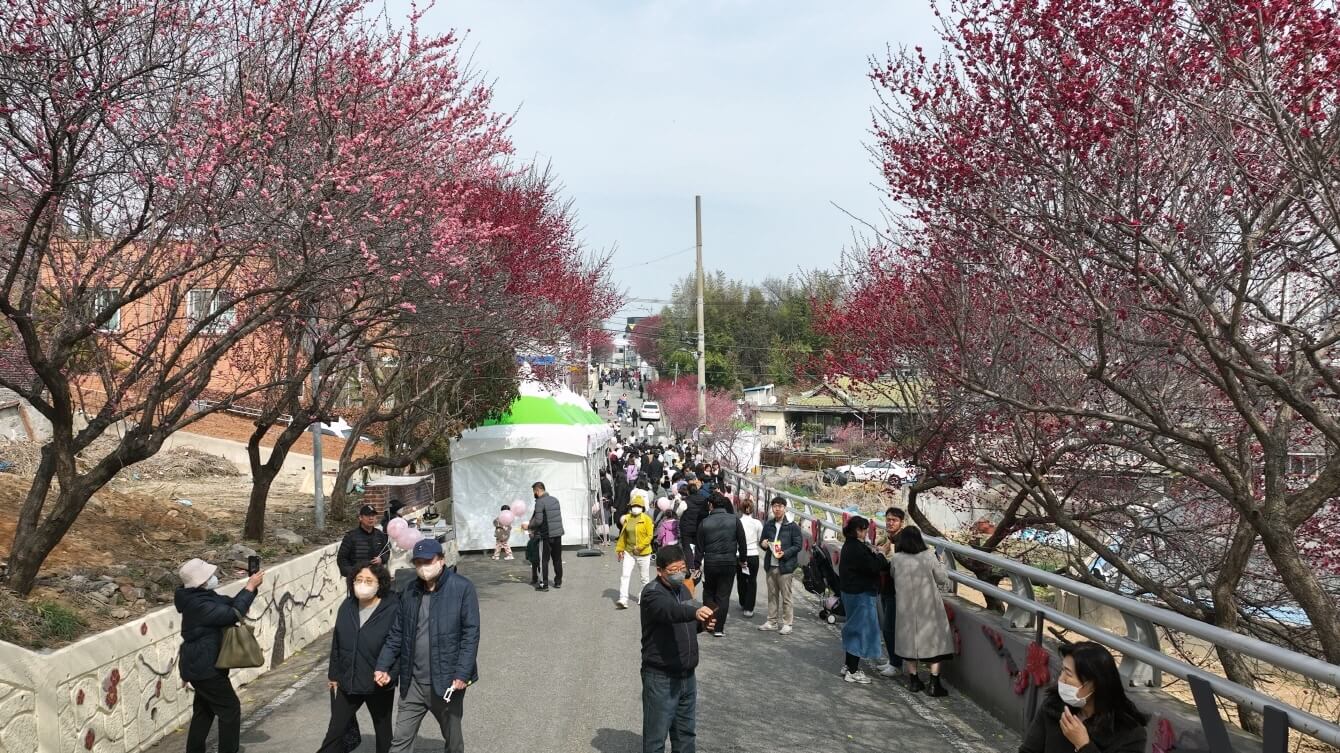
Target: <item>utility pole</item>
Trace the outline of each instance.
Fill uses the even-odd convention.
[[[321,422],[319,417],[311,426],[313,433],[313,467],[315,511],[315,524],[318,529],[324,529],[325,523],[325,505],[323,483],[323,459]],[[312,368],[311,381],[311,399],[313,406],[318,405],[319,391],[319,376],[320,368],[319,363],[314,360]],[[313,351],[316,351],[316,325],[314,317],[310,323],[313,340]]]
[[[698,380],[697,384],[698,412],[698,423],[700,427],[706,424],[705,348],[704,311],[704,279],[702,245],[702,229],[701,196],[695,195],[696,250],[696,279],[698,335],[697,340],[697,362]]]

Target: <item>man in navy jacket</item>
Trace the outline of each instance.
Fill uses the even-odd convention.
[[[477,593],[472,583],[464,577],[445,570],[443,550],[439,542],[427,537],[414,546],[412,557],[419,578],[402,596],[399,610],[376,664],[375,680],[380,687],[391,683],[390,670],[398,666],[401,698],[393,735],[392,753],[409,753],[413,748],[424,714],[431,712],[438,722],[448,753],[463,753],[462,722],[464,697],[467,687],[478,679],[477,659],[480,634],[480,615]]]

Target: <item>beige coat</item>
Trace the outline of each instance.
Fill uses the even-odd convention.
[[[948,588],[949,581],[943,566],[931,550],[914,555],[895,552],[890,561],[890,571],[895,581],[897,612],[895,632],[895,652],[906,659],[930,659],[952,655],[954,651],[954,640],[943,603],[941,589]]]

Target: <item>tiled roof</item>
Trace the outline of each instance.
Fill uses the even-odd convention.
[[[35,375],[25,352],[15,341],[11,340],[0,344],[0,377],[11,383],[22,384],[30,384]]]
[[[915,406],[920,396],[918,385],[915,381],[878,380],[871,382],[856,380],[846,377],[836,377],[807,392],[789,398],[785,406],[789,409],[839,409],[844,408],[856,410],[908,410]]]

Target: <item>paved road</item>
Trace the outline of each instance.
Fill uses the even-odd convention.
[[[567,551],[564,589],[539,594],[528,587],[528,569],[523,560],[496,563],[479,554],[464,557],[460,570],[478,585],[483,617],[480,683],[470,689],[466,702],[465,735],[472,753],[563,752],[634,753],[640,752],[639,616],[637,610],[614,610],[618,568],[613,555],[582,559]],[[796,633],[786,637],[754,630],[760,619],[744,620],[732,615],[726,638],[703,637],[699,675],[698,749],[705,753],[831,751],[854,753],[898,751],[979,753],[1015,750],[1017,739],[957,693],[945,700],[912,695],[882,677],[869,687],[845,683],[838,674],[842,657],[838,633],[815,618],[811,600],[799,599]],[[316,750],[329,720],[324,675],[327,641],[321,640],[245,691],[245,753],[297,753]],[[441,751],[441,737],[426,723],[415,751]],[[185,743],[181,731],[151,750],[155,753],[180,753]],[[357,753],[373,753],[370,721],[363,715],[364,741]]]

